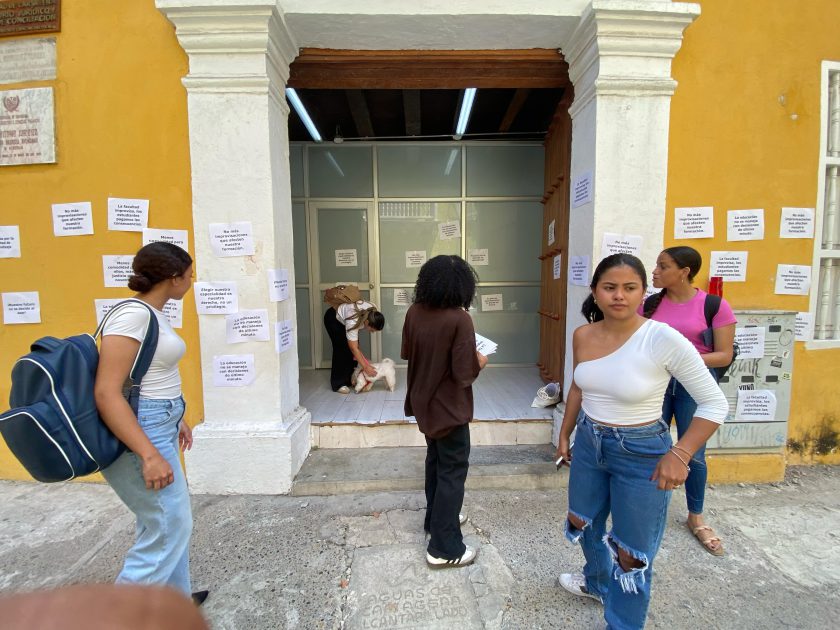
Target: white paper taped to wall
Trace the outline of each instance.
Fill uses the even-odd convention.
[[[2,293],[3,319],[3,324],[28,324],[41,322],[39,292],[14,292]]]

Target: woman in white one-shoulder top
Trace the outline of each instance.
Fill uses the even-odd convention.
[[[571,463],[566,538],[581,545],[586,561],[582,573],[561,574],[560,585],[573,593],[603,602],[608,629],[643,629],[650,597],[653,561],[662,540],[671,491],[685,482],[693,453],[705,443],[727,416],[728,404],[693,345],[686,338],[666,324],[646,319],[637,313],[645,294],[647,273],[638,257],[619,253],[603,259],[594,272],[590,293],[581,310],[588,323],[578,328],[573,335],[574,377],[567,399],[557,453]],[[675,445],[661,416],[663,394],[672,376],[678,379],[699,405],[690,426]],[[576,425],[577,431],[573,453],[569,439]],[[612,515],[612,530],[606,532],[606,521]]]

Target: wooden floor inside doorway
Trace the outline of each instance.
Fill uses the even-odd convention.
[[[329,385],[329,370],[300,369],[300,402],[312,415],[312,424],[374,424],[400,422],[414,422],[414,418],[407,418],[403,411],[406,389],[406,368],[397,368],[397,386],[394,392],[388,392],[383,383],[376,383],[374,389],[368,393],[343,395],[331,391]],[[534,408],[530,406],[538,390],[543,384],[536,367],[489,367],[480,374],[473,387],[475,419],[486,421],[551,420],[553,408]]]

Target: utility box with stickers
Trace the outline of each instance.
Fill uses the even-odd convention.
[[[779,311],[740,310],[735,312],[738,322],[736,326],[736,340],[740,348],[740,355],[719,382],[729,404],[729,414],[725,423],[708,442],[707,447],[715,449],[782,449],[786,443],[790,408],[795,336],[795,312]]]

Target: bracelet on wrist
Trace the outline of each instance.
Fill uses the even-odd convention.
[[[672,447],[680,451],[686,455],[689,460],[692,458],[692,454],[690,452],[676,444],[672,445]]]
[[[682,458],[672,447],[668,452],[672,454],[686,467],[688,473],[689,471],[690,473],[691,469],[690,466],[687,461]]]

